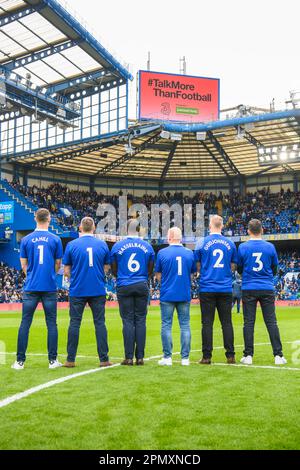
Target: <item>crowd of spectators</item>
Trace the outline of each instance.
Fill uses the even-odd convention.
[[[300,223],[300,192],[293,192],[289,189],[283,189],[278,193],[272,193],[268,187],[254,192],[248,192],[244,196],[237,192],[226,194],[221,192],[217,194],[211,193],[197,192],[192,196],[185,195],[181,192],[172,193],[168,192],[155,195],[146,194],[140,197],[127,194],[129,205],[133,203],[142,203],[149,209],[152,204],[166,204],[170,205],[177,203],[181,205],[186,204],[192,204],[195,210],[196,204],[204,204],[205,216],[205,226],[207,227],[210,214],[221,212],[225,220],[224,234],[229,236],[246,235],[248,221],[252,218],[258,218],[263,220],[265,234],[276,233],[290,233],[299,231]],[[51,185],[46,188],[32,187],[25,187],[14,181],[11,185],[38,206],[48,208],[65,230],[77,230],[79,222],[83,216],[92,216],[98,224],[100,219],[97,215],[98,204],[109,203],[118,209],[118,197],[123,194],[121,190],[118,195],[108,196],[101,193],[70,189],[57,183]],[[62,209],[68,209],[67,215],[62,213]]]
[[[22,296],[22,288],[24,281],[24,276],[21,270],[18,270],[12,267],[8,267],[4,262],[0,262],[0,303],[14,303],[21,302]]]

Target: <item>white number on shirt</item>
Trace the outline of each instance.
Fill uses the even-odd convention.
[[[215,263],[213,267],[216,268],[223,268],[225,264],[221,263],[223,259],[224,255],[223,251],[220,249],[215,249],[213,252],[213,256],[216,257],[218,256],[218,258]]]
[[[175,258],[177,259],[176,260],[178,264],[178,276],[181,276],[182,274],[182,258],[183,257],[179,256]]]
[[[128,261],[128,270],[131,272],[137,272],[140,268],[140,263],[136,260],[134,259],[136,255],[136,253],[133,253],[130,257]]]
[[[38,247],[37,247],[39,251],[39,264],[42,265],[44,261],[44,246],[42,245],[38,245]]]
[[[253,271],[258,272],[262,270],[263,268],[263,262],[261,260],[262,253],[261,252],[259,253],[253,253],[252,256],[256,258],[255,261],[255,263],[259,266],[255,267],[254,265],[253,270]]]
[[[94,248],[91,247],[87,248],[87,250],[89,257],[89,267],[93,267],[93,249]]]

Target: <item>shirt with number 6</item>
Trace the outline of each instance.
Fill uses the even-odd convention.
[[[199,292],[232,293],[232,277],[231,264],[237,264],[237,250],[235,244],[229,239],[218,233],[212,233],[200,241],[195,248],[195,261],[200,263],[200,271]]]
[[[63,251],[61,239],[57,236],[46,230],[36,229],[35,231],[26,236],[21,240],[20,251],[20,257],[27,260],[27,274],[24,289],[25,292],[53,292],[57,291],[55,264],[55,261],[61,259],[63,255]]]
[[[111,261],[117,263],[117,286],[119,287],[136,284],[140,282],[144,282],[148,280],[148,268],[149,262],[154,260],[155,253],[151,245],[147,242],[138,237],[126,237],[126,239],[116,242],[111,251]]]
[[[68,243],[63,260],[63,265],[71,266],[70,293],[70,297],[89,297],[102,296],[106,294],[105,285],[105,278],[104,265],[110,264],[110,255],[108,247],[104,241],[97,239],[91,234],[86,234]]]
[[[160,302],[189,302],[191,299],[191,274],[196,273],[196,267],[194,261],[194,256],[192,250],[186,248],[180,244],[173,244],[166,248],[160,250],[157,256],[155,272],[161,273],[161,279]]]
[[[270,290],[274,291],[273,268],[278,267],[278,259],[276,250],[273,244],[262,239],[251,239],[239,245],[238,254],[238,267],[243,268],[242,281],[242,290]]]

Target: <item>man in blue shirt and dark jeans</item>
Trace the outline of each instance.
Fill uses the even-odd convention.
[[[183,366],[188,366],[191,343],[190,316],[191,286],[191,277],[196,271],[193,252],[189,249],[184,247],[181,242],[182,238],[181,230],[177,227],[172,227],[168,233],[168,239],[169,247],[160,250],[158,254],[155,269],[156,277],[161,284],[160,301],[162,325],[161,334],[164,357],[159,361],[159,365],[166,366],[172,366],[172,326],[174,311],[176,309],[181,332],[181,362]]]
[[[137,234],[137,221],[133,219],[128,221],[127,228],[128,236],[114,245],[111,251],[111,256],[112,272],[117,278],[117,294],[120,312],[123,324],[123,332],[125,355],[122,365],[128,366],[132,366],[134,355],[136,358],[136,365],[140,366],[144,364],[144,353],[146,338],[146,319],[149,296],[148,278],[152,274],[154,263],[154,251],[151,245],[147,242],[141,239]]]
[[[49,232],[48,228],[51,220],[50,214],[47,209],[41,208],[36,213],[35,218],[37,225],[36,230],[22,239],[20,249],[20,257],[22,269],[26,276],[23,295],[22,318],[18,336],[17,359],[12,366],[13,369],[19,370],[24,369],[30,328],[32,323],[34,313],[39,303],[41,301],[44,309],[48,333],[48,349],[49,369],[55,369],[62,365],[57,359],[58,332],[57,327],[57,296],[56,273],[60,269],[63,252],[61,241],[59,237]]]
[[[253,361],[254,349],[254,327],[256,315],[257,303],[261,306],[263,316],[269,335],[273,350],[276,365],[286,364],[287,360],[283,357],[281,340],[276,318],[275,307],[275,292],[273,276],[277,273],[278,259],[274,245],[262,239],[262,235],[263,231],[261,222],[256,219],[251,219],[248,225],[248,232],[250,239],[239,246],[238,253],[238,270],[242,277],[242,292],[244,323],[244,341],[245,343],[244,356],[240,361],[244,364],[251,365]]]
[[[227,363],[231,364],[235,364],[234,335],[232,321],[232,271],[235,271],[237,260],[237,251],[235,245],[232,241],[221,234],[223,226],[223,218],[217,215],[213,215],[210,219],[210,235],[204,238],[195,249],[195,261],[200,265],[200,276],[199,289],[200,305],[202,317],[202,347],[203,357],[200,361],[201,364],[211,364],[211,360],[213,347],[213,326],[215,314],[215,310],[217,309],[222,328],[224,346],[226,351]]]
[[[70,279],[70,323],[68,332],[67,359],[64,366],[70,368],[75,367],[75,361],[78,345],[80,327],[85,306],[88,304],[92,311],[95,329],[97,344],[97,349],[100,360],[100,367],[107,367],[112,365],[109,361],[108,354],[107,331],[105,323],[105,304],[106,300],[105,281],[105,270],[108,269],[110,262],[110,255],[108,247],[105,242],[94,237],[95,227],[93,219],[89,217],[82,218],[80,228],[81,236],[67,245],[66,251],[63,259],[65,276]]]

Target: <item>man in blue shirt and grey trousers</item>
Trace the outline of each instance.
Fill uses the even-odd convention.
[[[191,284],[191,277],[196,271],[193,252],[189,249],[184,247],[181,242],[182,238],[181,228],[173,227],[168,231],[168,239],[169,247],[160,250],[158,254],[155,269],[156,277],[161,283],[160,301],[162,325],[161,334],[164,355],[158,364],[162,366],[172,366],[172,326],[174,310],[176,309],[181,332],[181,363],[184,367],[189,365],[189,358],[191,343],[190,318]]]
[[[123,333],[125,354],[125,358],[121,364],[125,366],[132,366],[134,355],[136,358],[136,365],[140,366],[144,364],[144,353],[146,338],[146,319],[149,295],[148,278],[152,273],[154,262],[154,251],[151,245],[138,236],[138,225],[137,220],[132,219],[128,221],[127,230],[128,236],[114,245],[111,251],[111,256],[112,272],[117,278],[117,294],[120,312],[123,324]]]
[[[97,344],[97,348],[100,361],[100,367],[107,367],[112,365],[109,361],[108,352],[107,335],[107,331],[105,323],[105,304],[106,300],[105,281],[105,270],[108,269],[110,262],[110,255],[108,247],[105,242],[94,237],[95,227],[93,219],[89,217],[82,218],[80,228],[81,236],[68,244],[66,250],[63,260],[65,277],[70,278],[70,323],[68,333],[68,344],[67,348],[68,356],[64,366],[70,368],[75,367],[75,361],[78,345],[80,327],[85,306],[88,304],[92,311],[95,329]]]

